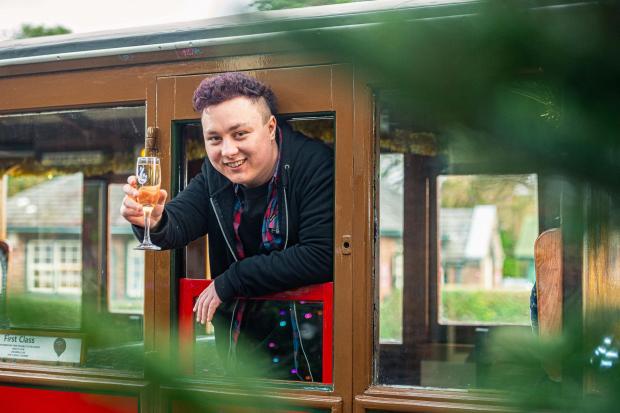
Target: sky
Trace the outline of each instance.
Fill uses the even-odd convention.
[[[102,0],[98,1],[80,0],[0,0],[0,40],[10,39],[23,23],[38,25],[52,26],[61,25],[69,29],[74,33],[80,33],[166,23],[180,22],[234,14],[248,10],[251,0]]]

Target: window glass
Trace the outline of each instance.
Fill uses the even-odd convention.
[[[106,368],[140,369],[138,359],[128,359],[142,344],[143,259],[128,251],[129,239],[133,237],[129,225],[118,218],[121,199],[120,186],[133,171],[135,159],[143,146],[144,132],[144,106],[85,109],[0,116],[0,183],[0,207],[6,211],[6,223],[1,223],[0,234],[5,234],[10,251],[2,279],[3,307],[0,311],[0,327],[7,335],[25,331],[36,339],[53,333],[61,340],[81,339],[83,345],[82,358],[75,365]],[[28,356],[28,362],[45,362],[35,356]],[[114,329],[114,333],[104,330],[103,326]]]
[[[403,245],[402,241],[403,225],[403,188],[404,158],[402,154],[394,153],[383,153],[380,155],[379,170],[380,189],[379,240],[380,259],[379,264],[379,287],[380,328],[379,337],[381,343],[402,343],[403,260]]]
[[[120,208],[124,194],[121,189],[124,184],[119,183],[108,185],[108,205],[108,217],[110,228],[109,233],[110,237],[108,242],[110,253],[108,280],[108,308],[110,312],[129,314],[143,314],[144,296],[144,252],[134,249],[137,243],[131,228],[120,214]]]
[[[397,94],[382,92],[378,99],[378,136],[379,152],[376,164],[376,189],[377,227],[375,276],[379,313],[376,321],[377,359],[375,377],[376,383],[451,388],[472,388],[480,386],[489,337],[496,331],[509,328],[530,331],[530,295],[536,278],[534,268],[534,242],[539,233],[538,176],[535,171],[502,162],[492,148],[483,151],[465,133],[455,137],[442,133],[439,122],[429,117],[404,113]]]
[[[263,311],[267,308],[270,312],[265,314],[265,329],[270,331],[261,342],[240,342],[239,345],[252,347],[252,358],[243,362],[236,360],[227,360],[229,372],[233,370],[239,375],[281,379],[285,380],[322,382],[323,378],[321,357],[323,340],[323,303],[299,301],[293,302],[285,301],[256,302],[250,303],[248,308]],[[210,323],[207,327],[196,322],[195,327],[196,337],[194,349],[194,373],[199,376],[225,375],[227,372],[220,357],[217,353],[214,331]],[[294,330],[301,337],[298,358],[293,357],[295,351],[288,343]],[[281,364],[291,364],[289,368],[284,372],[279,368]],[[233,367],[231,363],[236,363],[237,368]]]
[[[530,294],[535,280],[534,257],[534,243],[538,234],[537,197],[537,175],[440,175],[437,179],[439,209],[438,222],[440,267],[439,322],[443,324],[519,324],[526,325],[530,323],[529,304]]]

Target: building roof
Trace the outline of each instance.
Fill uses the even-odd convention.
[[[83,214],[83,177],[81,173],[57,176],[19,192],[6,199],[8,232],[35,233],[66,233],[79,234],[82,228]],[[122,185],[109,185],[108,209],[110,214],[109,224],[112,234],[131,234],[131,227],[120,214],[120,206],[123,196]]]
[[[392,237],[402,237],[403,227],[403,194],[398,192],[388,185],[382,185],[380,189],[380,216],[379,227],[381,236]]]
[[[8,230],[19,232],[19,229],[47,227],[64,228],[72,228],[81,227],[82,219],[82,174],[74,174],[55,177],[17,193],[7,199],[7,218]]]
[[[494,232],[498,231],[497,218],[497,210],[495,205],[479,205],[472,208],[440,208],[439,227],[442,256],[442,260],[449,261],[479,260],[487,255],[492,245]]]

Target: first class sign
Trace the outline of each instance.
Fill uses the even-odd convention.
[[[78,337],[68,337],[64,334],[60,336],[33,334],[17,334],[13,332],[0,332],[0,359],[7,361],[44,362],[58,364],[80,365],[82,353],[82,338]]]

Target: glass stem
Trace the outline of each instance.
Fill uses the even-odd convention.
[[[152,244],[151,240],[150,239],[150,218],[152,210],[152,207],[144,207],[143,210],[144,211],[145,229],[144,235],[143,244]]]

